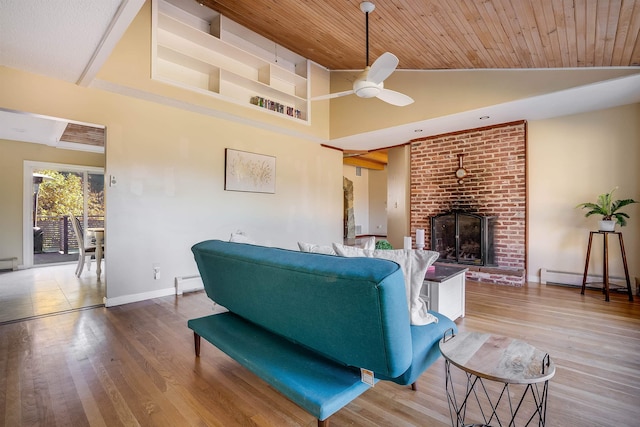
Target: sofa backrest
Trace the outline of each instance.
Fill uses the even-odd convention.
[[[386,260],[367,258],[348,258],[213,240],[195,244],[192,248],[208,297],[240,316],[267,329],[346,365],[368,369],[390,377],[401,375],[410,366],[412,357],[410,329],[403,274],[397,264]]]

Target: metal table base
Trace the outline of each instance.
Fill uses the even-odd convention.
[[[548,391],[548,380],[543,383],[525,384],[527,385],[504,383],[498,396],[492,396],[493,392],[485,386],[484,379],[467,372],[466,391],[457,394],[451,376],[451,365],[450,361],[445,361],[446,369],[446,387],[448,403],[453,426],[457,427],[476,426],[511,426],[522,425],[527,426],[532,425],[545,426],[546,418],[546,406]],[[468,405],[476,404],[483,419],[483,423],[465,424]],[[524,424],[515,423],[520,419],[524,420]],[[523,388],[523,390],[512,390],[512,388]],[[531,402],[526,402],[528,396]],[[526,409],[530,413],[523,413]],[[529,406],[525,403],[534,403]],[[500,413],[501,408],[506,409]]]

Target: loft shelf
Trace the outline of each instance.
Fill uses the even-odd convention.
[[[232,101],[251,108],[260,108],[251,103],[251,98],[260,97],[300,111],[300,116],[294,120],[308,122],[309,102],[309,61],[206,8],[196,7],[207,10],[200,16],[196,15],[199,9],[179,0],[155,0],[153,4],[153,78],[168,83],[198,92]],[[287,117],[294,118],[285,114],[275,113]]]

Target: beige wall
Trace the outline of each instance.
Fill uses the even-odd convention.
[[[392,246],[397,249],[403,248],[404,244],[403,240],[405,236],[409,236],[410,230],[409,218],[410,208],[409,186],[410,172],[410,154],[409,145],[389,149],[387,173],[388,174],[387,203],[387,239]]]
[[[104,167],[104,155],[55,148],[40,144],[27,143],[0,139],[0,219],[0,258],[18,257],[18,264],[23,264],[23,195],[24,161],[33,161],[99,167]]]
[[[342,157],[339,151],[323,148],[317,142],[328,136],[328,102],[314,106],[313,123],[306,124],[203,95],[198,95],[150,80],[150,8],[147,2],[90,88],[85,88],[0,66],[0,107],[80,121],[105,124],[107,130],[105,174],[116,176],[117,186],[106,188],[106,261],[107,305],[114,305],[171,293],[175,277],[197,274],[190,246],[199,241],[212,238],[227,239],[232,232],[242,230],[258,243],[295,249],[298,240],[329,244],[342,239]],[[224,148],[232,148],[276,157],[276,194],[231,192],[224,190]],[[328,86],[328,72],[315,65],[312,70],[314,85]],[[153,264],[161,266],[161,280],[153,280]],[[314,86],[312,92],[322,90]]]
[[[387,104],[377,99],[362,99],[354,95],[337,98],[331,101],[331,138],[338,138],[369,131],[425,120],[525,98],[610,79],[636,74],[640,72],[637,67],[625,68],[596,68],[537,70],[457,70],[419,71],[399,70],[393,73],[385,82],[385,87],[410,95],[416,101],[412,104],[401,108]],[[347,71],[331,73],[331,93],[351,89],[354,75]]]
[[[132,23],[104,66],[103,66],[91,86],[175,106],[197,112],[268,129],[272,129],[324,143],[329,135],[329,101],[313,102],[312,107],[313,120],[309,123],[291,119],[284,115],[268,112],[256,107],[226,101],[222,98],[192,91],[151,79],[152,59],[151,38],[152,34],[151,23],[151,3],[147,2]],[[329,84],[329,71],[312,63],[311,68],[311,96],[328,92]]]
[[[242,230],[259,244],[295,248],[297,240],[328,244],[342,239],[342,158],[339,152],[316,144],[258,129],[141,101],[127,100],[126,111],[107,123],[108,135],[107,147],[108,173],[116,175],[119,184],[107,193],[107,227],[110,263],[118,269],[108,269],[108,293],[122,284],[123,288],[117,295],[150,291],[172,285],[173,277],[196,273],[189,247],[197,241],[213,238],[227,239],[232,231]],[[224,191],[224,148],[232,148],[276,157],[276,194],[265,194]],[[152,281],[151,268],[153,263],[159,263],[168,282],[160,286]],[[120,268],[125,265],[131,266],[125,274]]]
[[[106,174],[117,177],[118,186],[106,188],[106,276],[108,304],[118,304],[170,293],[176,276],[191,275],[197,273],[189,247],[200,240],[212,238],[228,239],[231,232],[243,230],[261,244],[295,248],[298,240],[329,244],[342,239],[342,157],[340,152],[300,138],[279,134],[252,126],[90,88],[83,88],[59,81],[0,67],[0,107],[81,121],[104,124],[107,130],[106,153]],[[276,156],[276,194],[241,193],[224,191],[224,151],[226,147]],[[153,263],[161,266],[161,280],[153,280]]]
[[[387,232],[387,169],[382,170],[369,170],[369,233],[376,235],[386,236]]]
[[[584,210],[574,208],[581,202],[595,202],[598,194],[605,193],[617,186],[616,197],[640,199],[640,103],[600,111],[529,123],[528,157],[529,219],[528,272],[530,280],[539,278],[539,270],[543,268],[564,272],[583,273],[589,232],[597,229],[597,217],[584,218]],[[617,230],[623,232],[626,253],[632,282],[634,276],[640,276],[640,204],[633,204],[622,210],[631,216],[627,226]],[[609,263],[612,276],[625,277],[617,240],[611,237]],[[590,272],[602,274],[602,239],[597,235],[594,239]]]
[[[196,95],[149,80],[150,20],[147,3],[99,75],[98,79],[89,89],[0,66],[0,107],[106,125],[106,174],[116,176],[118,185],[106,188],[106,272],[108,304],[116,304],[171,293],[174,277],[194,274],[196,270],[189,248],[194,242],[210,238],[226,239],[232,231],[243,230],[261,244],[295,248],[297,240],[328,244],[342,239],[342,157],[339,151],[323,148],[317,142],[329,134],[329,101],[313,102],[313,120],[309,126],[202,95]],[[638,198],[638,125],[640,117],[638,105],[612,110],[530,124],[529,148],[530,212],[530,273],[551,263],[561,269],[580,269],[589,225],[572,206],[615,185],[621,185],[620,195]],[[224,192],[224,151],[225,147],[276,156],[276,194]],[[402,238],[408,231],[408,148],[392,149],[388,183],[388,236],[394,247],[402,247]],[[497,90],[507,91],[517,85],[502,88],[503,81],[483,86],[476,82],[462,85],[470,94],[434,98],[431,85],[416,89],[424,92],[420,109],[439,105],[460,110],[486,95],[493,99]],[[400,115],[384,106],[373,113],[351,107],[344,112],[337,99],[331,113],[368,131],[390,123],[411,121],[416,109]],[[629,209],[633,223],[624,230],[632,272],[637,275],[639,211],[637,205]],[[450,94],[455,82],[462,84],[454,71],[449,85],[445,73],[440,77],[441,90]],[[315,84],[328,85],[328,73],[317,66],[313,71]],[[152,264],[160,264],[162,280],[153,280]],[[561,218],[560,225],[546,225],[548,216]],[[532,78],[531,83],[537,91],[545,78]],[[17,212],[13,202],[4,202],[9,212]],[[568,233],[568,227],[583,227]],[[312,95],[323,91],[312,87]]]

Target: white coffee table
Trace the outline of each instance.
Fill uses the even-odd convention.
[[[503,426],[532,425],[545,426],[548,381],[555,375],[555,367],[548,354],[536,349],[524,341],[486,333],[466,332],[455,334],[450,329],[439,343],[441,352],[445,359],[446,371],[446,389],[453,426],[477,425],[484,426]],[[466,388],[463,393],[459,383],[457,392],[452,378],[451,365],[460,369],[467,375]],[[465,424],[468,411],[481,420],[480,424]],[[490,385],[485,380],[499,383],[496,388]]]

